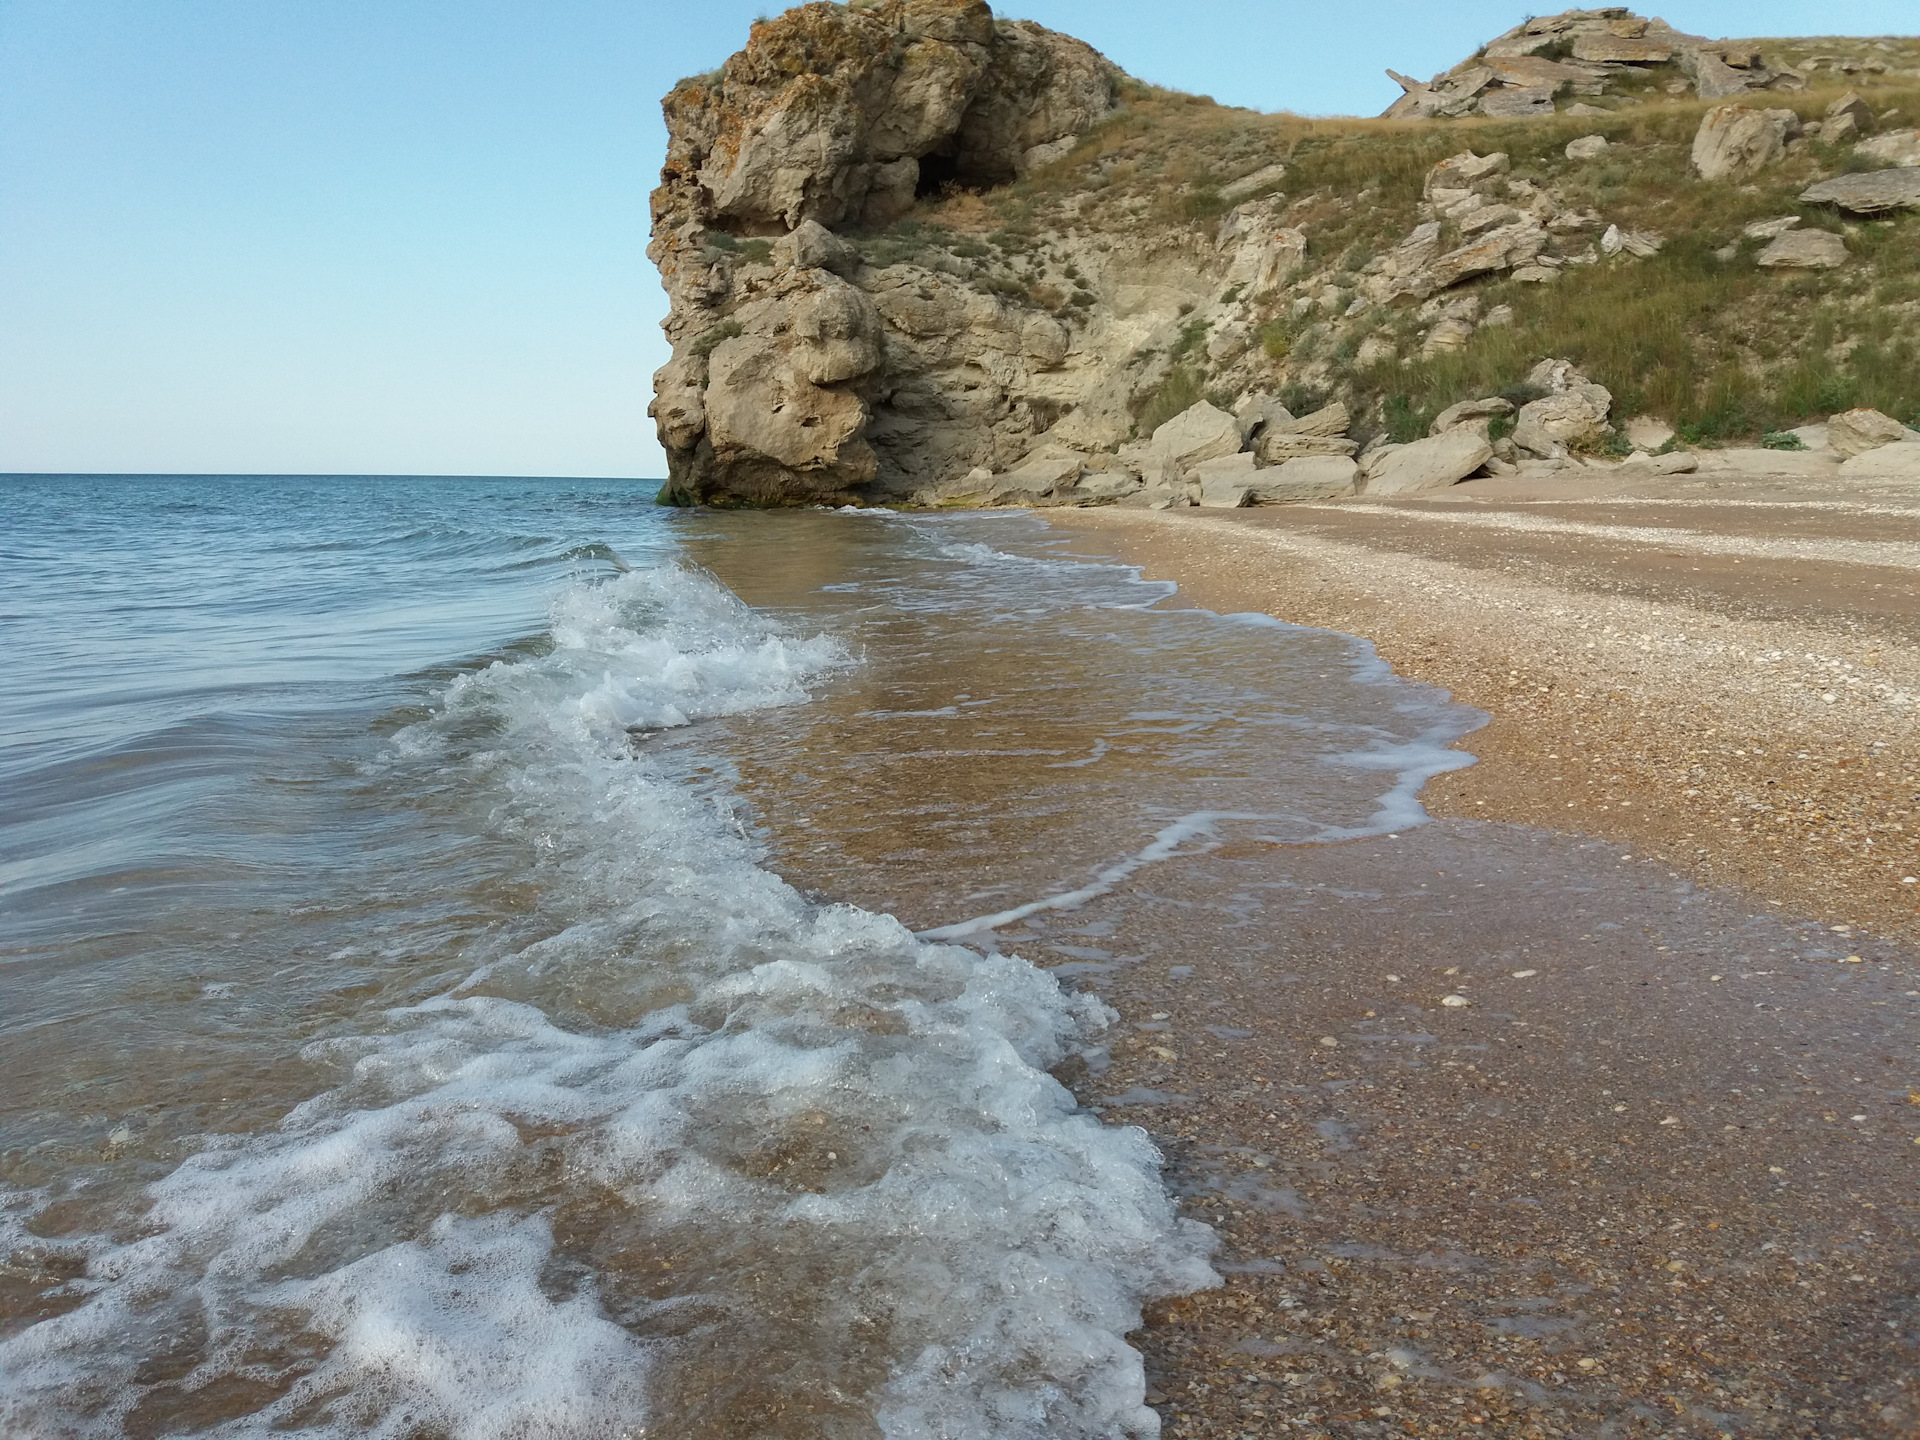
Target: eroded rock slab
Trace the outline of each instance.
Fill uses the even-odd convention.
[[[1800,200],[1810,204],[1831,204],[1850,213],[1870,215],[1901,209],[1920,209],[1920,166],[1842,175],[1816,184],[1801,193]]]

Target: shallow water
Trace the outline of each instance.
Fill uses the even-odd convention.
[[[1102,1436],[1154,1433],[1129,1332],[1144,1299],[1208,1283],[1209,1233],[1175,1217],[1143,1133],[1100,1123],[1046,1072],[1099,1039],[1109,1012],[993,942],[993,924],[1081,901],[1159,857],[1242,833],[1304,844],[1417,823],[1416,787],[1475,716],[1394,678],[1350,638],[1190,610],[1024,516],[690,515],[655,510],[640,483],[183,477],[1,480],[0,620],[10,662],[0,832],[0,1332],[0,1421],[30,1434]],[[806,873],[916,875],[896,903],[865,910],[798,893],[773,871],[763,810],[806,835]]]

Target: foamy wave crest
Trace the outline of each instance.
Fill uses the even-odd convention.
[[[760,865],[752,838],[637,731],[801,702],[808,683],[847,660],[828,640],[783,635],[698,571],[664,568],[568,590],[552,607],[550,653],[463,676],[432,718],[397,736],[387,765],[406,786],[469,797],[476,824],[512,840],[540,887],[540,929],[477,954],[463,984],[306,1050],[342,1076],[268,1133],[214,1142],[153,1185],[140,1239],[37,1242],[23,1228],[29,1205],[0,1211],[10,1241],[85,1253],[80,1305],[0,1343],[0,1432],[93,1436],[168,1428],[214,1436],[549,1437],[869,1434],[947,1440],[1155,1435],[1138,1356],[1124,1342],[1144,1299],[1209,1284],[1210,1231],[1175,1217],[1144,1133],[1100,1125],[1046,1072],[1112,1016],[1017,958],[919,942],[891,917],[808,902]]]

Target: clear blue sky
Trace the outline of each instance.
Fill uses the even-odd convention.
[[[645,413],[665,303],[646,257],[647,199],[665,145],[657,101],[678,76],[717,65],[771,5],[733,0],[0,0],[0,471],[41,470],[659,475],[663,468]],[[1431,74],[1522,17],[1525,6],[1480,0],[1444,5],[1387,0],[1308,5],[1262,0],[1030,0],[1002,8],[1084,37],[1135,75],[1241,105],[1315,113],[1377,113],[1397,92],[1381,68]],[[1914,0],[1810,4],[1692,0],[1663,12],[1674,25],[1708,34],[1886,33],[1915,27]]]

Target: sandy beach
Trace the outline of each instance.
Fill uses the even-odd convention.
[[[1437,779],[1422,797],[1436,822],[1388,840],[1316,849],[1241,844],[1175,864],[1105,907],[1090,931],[1124,937],[1120,960],[1075,966],[1124,1016],[1107,1068],[1068,1077],[1113,1120],[1143,1124],[1162,1146],[1185,1206],[1221,1229],[1226,1286],[1161,1307],[1140,1336],[1169,1435],[1914,1435],[1919,1424],[1913,1165],[1920,1161],[1916,809],[1915,697],[1920,694],[1920,508],[1908,501],[1703,477],[1651,487],[1473,482],[1434,500],[1213,512],[1076,511],[1058,520],[1181,589],[1180,602],[1340,629],[1369,638],[1398,672],[1442,685],[1492,718],[1461,743],[1480,763]],[[1065,918],[1002,939],[1044,951],[1076,933]]]

